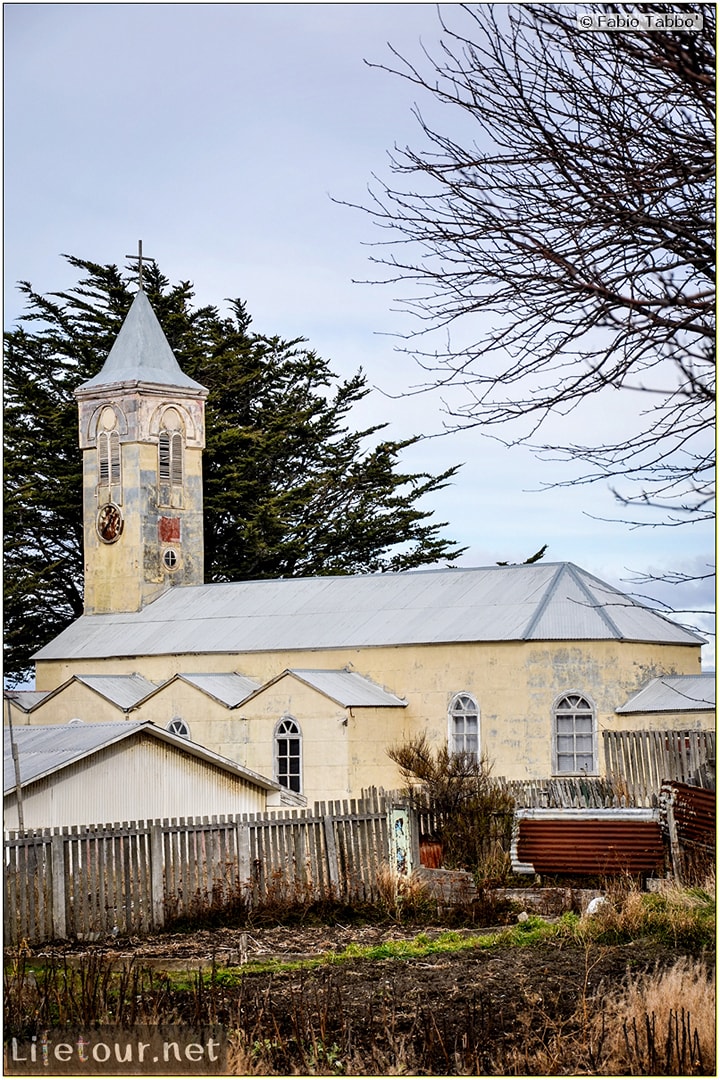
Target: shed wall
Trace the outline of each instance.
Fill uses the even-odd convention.
[[[262,812],[266,804],[265,791],[235,777],[210,764],[149,738],[138,737],[99,751],[91,757],[27,786],[24,791],[23,810],[26,829],[107,823],[147,819]],[[5,798],[5,823],[7,828],[17,828],[17,808],[15,795]]]

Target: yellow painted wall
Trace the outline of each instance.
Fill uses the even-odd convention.
[[[12,721],[18,725],[37,724],[41,725],[58,724],[66,724],[73,719],[80,719],[87,723],[107,722],[117,722],[123,720],[125,713],[115,705],[82,683],[72,682],[30,713],[26,713],[17,707],[12,705]],[[136,718],[130,713],[131,720]]]
[[[150,720],[159,726],[166,727],[173,718],[180,718],[188,725],[191,739],[223,756],[252,768],[248,760],[247,744],[249,736],[247,722],[238,710],[228,708],[194,686],[179,679],[175,679],[166,686],[162,688],[131,714],[133,720]]]
[[[387,756],[388,734],[394,739],[407,731],[404,708],[345,708],[290,675],[286,675],[238,709],[248,717],[249,734],[247,766],[264,775],[273,776],[273,751],[275,727],[281,718],[288,716],[297,722],[302,735],[303,791],[309,801],[356,797],[363,787],[375,786],[396,787],[399,779],[395,766]]]
[[[694,711],[690,713],[683,712],[629,713],[618,716],[615,728],[619,730],[686,731],[706,731],[715,729],[716,715],[714,711]]]
[[[597,709],[599,751],[603,730],[632,728],[631,718],[617,715],[614,710],[654,677],[665,674],[697,674],[700,670],[700,648],[603,641],[595,642],[534,642],[409,646],[377,648],[155,657],[37,664],[37,689],[55,687],[75,670],[100,674],[140,672],[156,683],[182,672],[240,672],[262,684],[279,675],[286,668],[342,668],[347,666],[408,701],[407,709],[344,710],[296,680],[286,676],[245,706],[232,711],[179,680],[155,696],[132,719],[150,719],[164,726],[177,714],[189,723],[192,739],[271,777],[274,725],[286,711],[300,723],[304,742],[305,794],[311,800],[357,796],[361,788],[374,785],[395,786],[399,778],[384,749],[411,734],[425,733],[438,746],[447,740],[447,710],[453,695],[462,691],[473,694],[481,709],[481,747],[491,756],[495,774],[514,779],[545,778],[552,774],[551,722],[553,706],[561,695],[575,691],[587,697]],[[34,723],[44,723],[42,706],[32,714]]]

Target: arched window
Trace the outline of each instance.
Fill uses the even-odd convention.
[[[167,730],[184,738],[190,739],[190,730],[188,724],[181,718],[176,716],[167,724]]]
[[[120,451],[119,434],[117,430],[99,432],[97,441],[98,463],[98,482],[100,486],[107,486],[120,484],[121,480]]]
[[[275,733],[275,772],[278,783],[290,790],[297,793],[301,793],[301,734],[298,724],[290,717],[284,717],[277,725]]]
[[[554,709],[554,771],[559,774],[593,774],[597,773],[596,756],[595,713],[593,707],[585,697],[576,693],[563,695],[556,703]]]
[[[172,432],[163,430],[159,436],[159,479],[161,483],[165,483],[181,487],[183,482],[183,435],[177,431]]]
[[[450,703],[449,714],[448,746],[451,753],[465,753],[479,759],[480,751],[479,707],[474,697],[466,693],[457,693]]]

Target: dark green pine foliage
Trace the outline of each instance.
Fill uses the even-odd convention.
[[[183,370],[207,388],[207,446],[204,455],[205,569],[207,581],[400,570],[456,560],[463,550],[440,534],[444,526],[418,504],[450,481],[457,467],[435,475],[400,471],[401,453],[419,439],[382,440],[383,423],[356,432],[350,425],[352,408],[370,392],[363,372],[339,382],[327,361],[308,348],[302,337],[289,341],[254,333],[242,300],[230,301],[228,316],[213,306],[194,308],[191,283],[171,285],[154,264],[144,270],[144,288]],[[5,334],[5,464],[4,491],[6,676],[20,678],[29,671],[31,654],[82,613],[82,477],[74,388],[100,370],[133,299],[136,286],[118,268],[66,256],[82,276],[76,288],[44,297],[24,281],[20,286],[28,301],[21,327]]]

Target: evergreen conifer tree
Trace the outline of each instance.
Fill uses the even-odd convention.
[[[456,559],[463,550],[440,534],[444,526],[418,504],[453,479],[457,466],[437,475],[401,471],[400,456],[421,436],[399,441],[381,439],[386,423],[355,431],[351,427],[351,409],[371,391],[362,372],[340,382],[329,365],[300,338],[288,340],[255,333],[243,301],[231,300],[227,316],[213,306],[193,307],[193,286],[186,280],[172,286],[153,263],[144,272],[144,288],[183,371],[207,387],[207,444],[204,456],[205,569],[206,581],[400,570]],[[75,387],[98,372],[110,350],[135,293],[120,268],[66,256],[82,276],[76,288],[43,297],[24,281],[20,286],[28,301],[20,326],[5,335],[5,465],[4,488],[6,675],[20,679],[30,670],[30,656],[83,611],[82,487]]]

